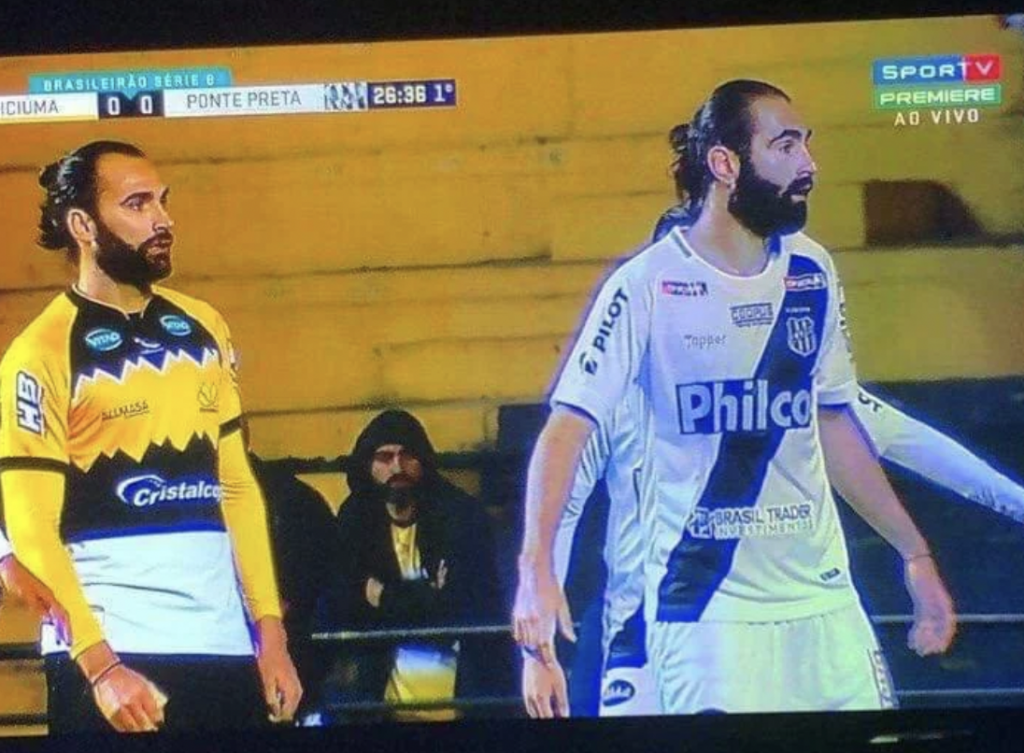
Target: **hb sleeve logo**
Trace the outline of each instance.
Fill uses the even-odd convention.
[[[44,420],[42,408],[43,390],[36,378],[24,371],[19,371],[16,376],[16,402],[17,420],[19,427],[40,435],[44,433]]]

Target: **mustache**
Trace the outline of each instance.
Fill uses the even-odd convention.
[[[810,193],[814,187],[814,180],[811,178],[805,178],[793,182],[787,189],[785,193],[786,196],[801,195]]]
[[[389,478],[386,483],[390,486],[397,482],[404,482],[407,484],[411,485],[414,483],[413,479],[406,475],[402,473],[398,473]]]
[[[141,244],[140,251],[147,251],[151,248],[158,245],[169,246],[174,243],[174,236],[172,232],[168,230],[159,231]]]

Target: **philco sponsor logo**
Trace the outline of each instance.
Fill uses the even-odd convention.
[[[592,350],[602,355],[606,353],[608,339],[614,331],[617,322],[628,303],[628,298],[623,289],[618,288],[606,309],[595,336],[591,341],[589,348],[583,350],[579,358],[579,365],[584,372],[592,375],[597,373],[599,365],[596,354],[592,354]]]
[[[613,707],[629,701],[635,696],[636,692],[635,687],[630,683],[621,679],[616,679],[607,686],[602,695],[602,705],[608,707]]]
[[[694,297],[703,297],[708,295],[708,286],[706,282],[702,281],[662,281],[661,285],[661,289],[664,294],[673,296]]]
[[[219,501],[221,497],[221,486],[206,477],[185,478],[169,482],[156,474],[145,474],[123,480],[116,486],[116,496],[127,505],[134,508],[150,507],[165,502],[212,502]]]
[[[807,389],[773,391],[767,379],[751,380],[730,380],[715,382],[685,384],[676,386],[679,422],[681,434],[712,434],[742,432],[762,432],[772,428],[790,429],[807,427],[811,424],[812,403],[811,392]]]
[[[683,345],[684,349],[706,350],[721,346],[726,343],[726,335],[722,334],[685,334],[683,337]]]
[[[182,317],[175,315],[164,315],[159,320],[161,325],[169,334],[180,337],[189,335],[192,331],[192,327],[190,323]]]
[[[827,278],[825,274],[820,272],[794,276],[787,276],[785,279],[785,287],[788,292],[800,292],[823,289],[827,289]]]
[[[19,427],[40,435],[44,433],[45,423],[42,407],[44,391],[35,377],[26,371],[19,371],[16,376],[15,381],[16,407],[17,423]]]
[[[811,531],[814,527],[811,503],[796,503],[788,505],[763,507],[695,508],[687,524],[687,530],[693,538],[723,540],[728,539],[774,537]]]
[[[772,303],[767,302],[730,307],[731,316],[733,324],[738,327],[745,327],[766,326],[771,324],[774,319]]]
[[[113,350],[120,346],[123,341],[122,335],[114,330],[103,328],[97,328],[90,331],[84,336],[84,340],[90,349],[97,352],[105,352]]]
[[[140,400],[132,403],[119,406],[116,408],[102,412],[102,421],[106,421],[121,418],[130,418],[148,413],[150,409],[146,400]]]

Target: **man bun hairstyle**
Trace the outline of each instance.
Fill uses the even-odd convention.
[[[687,210],[695,219],[702,207],[714,178],[707,164],[708,153],[716,146],[724,146],[738,154],[745,163],[749,157],[753,125],[751,114],[751,104],[761,97],[778,97],[790,102],[789,96],[779,88],[762,81],[743,79],[735,79],[720,85],[696,111],[691,122],[676,126],[670,131],[669,141],[673,151],[672,171],[678,197],[686,203]]]
[[[142,158],[146,156],[142,150],[130,143],[114,141],[94,141],[78,148],[43,168],[37,181],[46,194],[40,209],[38,244],[44,248],[52,250],[66,250],[73,258],[77,256],[77,246],[67,227],[67,212],[74,207],[96,215],[96,166],[101,157],[108,154],[118,154]]]

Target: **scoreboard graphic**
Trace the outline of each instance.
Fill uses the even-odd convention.
[[[428,79],[381,81],[332,81],[312,83],[241,86],[232,85],[230,74],[223,69],[212,69],[218,73],[170,72],[163,75],[140,71],[32,76],[27,94],[0,96],[0,124],[98,120],[116,118],[176,118],[221,117],[323,113],[352,113],[409,108],[451,108],[457,105],[456,81],[452,79]],[[181,83],[202,85],[182,87]],[[163,85],[149,88],[145,84]]]

